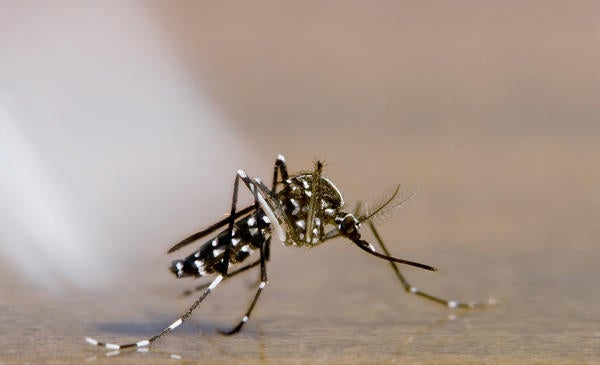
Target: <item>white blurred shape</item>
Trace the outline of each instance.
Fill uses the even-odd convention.
[[[197,69],[190,73],[161,31],[160,23],[140,2],[15,3],[4,4],[0,17],[0,171],[0,257],[32,281],[54,289],[70,284],[83,287],[106,284],[137,270],[143,270],[151,255],[164,253],[165,246],[156,247],[156,242],[178,238],[192,226],[189,222],[203,222],[199,213],[214,216],[213,204],[227,199],[228,184],[206,178],[216,166],[227,166],[228,159],[235,160],[247,151],[196,85]],[[205,204],[201,207],[189,203],[200,196]]]
[[[34,147],[18,130],[18,121],[8,114],[5,106],[0,104],[0,183],[3,212],[10,210],[10,214],[2,214],[1,236],[4,243],[1,247],[8,248],[7,254],[15,267],[42,286],[51,286],[64,281],[65,277],[63,268],[72,273],[89,271],[90,266],[82,258],[88,255],[103,261],[94,246],[84,245],[83,235],[77,229],[82,226],[76,216],[69,211],[69,207],[57,192],[59,191],[39,160]],[[21,244],[8,244],[12,242]]]

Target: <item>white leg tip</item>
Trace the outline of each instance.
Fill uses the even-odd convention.
[[[136,343],[136,346],[139,347],[145,347],[149,346],[150,342],[149,340],[143,340],[145,341],[140,341]]]
[[[114,344],[106,343],[105,346],[106,348],[114,350],[118,350],[120,349],[120,345],[116,344]]]

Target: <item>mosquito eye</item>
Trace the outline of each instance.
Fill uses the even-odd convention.
[[[350,234],[356,231],[356,221],[354,217],[350,214],[349,214],[345,216],[340,224],[339,231],[345,234]]]

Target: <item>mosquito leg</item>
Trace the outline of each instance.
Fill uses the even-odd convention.
[[[220,263],[216,265],[217,270],[226,277],[228,277],[227,273],[230,261],[232,249],[233,249],[233,232],[236,216],[236,207],[238,198],[239,182],[241,179],[249,190],[254,194],[254,213],[258,222],[262,215],[258,198],[258,193],[255,185],[251,181],[243,170],[238,170],[235,178],[233,195],[232,199],[231,212],[230,212],[227,232],[227,240],[231,243],[227,245],[223,258]]]
[[[210,284],[197,300],[196,300],[182,316],[156,335],[152,337],[135,343],[121,344],[115,344],[97,341],[98,340],[88,337],[85,338],[86,342],[93,345],[108,348],[106,349],[118,350],[128,348],[135,348],[146,347],[150,345],[158,339],[165,335],[179,326],[186,320],[189,318],[192,313],[197,307],[219,284],[223,280],[223,275],[218,275]]]
[[[257,302],[260,295],[268,282],[266,270],[266,260],[264,252],[265,245],[262,245],[260,249],[261,261],[261,280],[258,286],[257,291],[248,309],[237,326],[234,327],[229,330],[220,330],[221,333],[227,335],[231,335],[236,333],[240,331],[243,325],[248,321],[251,314]]]
[[[274,167],[273,176],[273,180],[271,192],[274,194],[276,193],[277,177],[278,170],[281,177],[281,182],[287,185],[286,181],[288,180],[288,173],[285,158],[283,155],[279,154],[276,159],[276,161]]]
[[[273,179],[272,183],[271,192],[274,196],[276,193],[278,179],[277,181],[277,176],[278,171],[281,178],[281,182],[284,184],[284,188],[288,186],[287,182],[289,177],[287,169],[286,161],[284,156],[278,153],[274,167],[273,174]],[[268,240],[265,247],[265,260],[268,261],[270,260],[270,240]]]
[[[236,175],[232,200],[231,212],[228,218],[228,240],[232,242],[233,232],[233,228],[236,217],[236,207],[238,198],[239,180],[241,179],[249,190],[254,194],[254,208],[256,219],[259,223],[259,233],[260,231],[260,225],[262,222],[262,212],[259,201],[258,196],[259,193],[256,185],[247,175],[243,170],[239,170]],[[288,178],[288,174],[285,159],[282,155],[278,155],[274,168],[273,185],[271,190],[273,195],[275,194],[277,179],[277,173],[278,169],[284,183]],[[224,256],[219,266],[222,267],[217,267],[218,271],[226,277],[228,277],[227,271],[231,255],[232,245],[228,245],[225,251]],[[267,254],[261,253],[261,261],[263,255],[268,261],[270,254],[270,241],[269,241],[265,250]],[[277,222],[272,222],[273,224],[277,224]],[[247,208],[243,210],[249,210]]]
[[[421,291],[409,283],[401,273],[396,263],[389,261],[389,262],[397,277],[400,281],[407,293],[411,293],[424,298],[451,308],[466,308],[470,309],[475,308],[492,305],[493,301],[486,303],[475,303],[471,302],[467,303],[444,299]],[[381,237],[376,229],[374,224],[369,221],[369,225],[377,241],[386,255],[391,256]]]
[[[227,234],[226,239],[228,243],[225,250],[224,255],[220,262],[215,265],[216,270],[220,273],[226,278],[229,265],[231,254],[231,243],[233,236],[233,230],[236,217],[236,209],[238,197],[239,183],[240,177],[240,173],[238,172],[235,179],[233,192],[231,209],[230,214],[228,218],[228,223]]]
[[[266,247],[270,245],[270,238],[265,238],[263,234],[264,222],[259,215],[263,214],[262,210],[259,206],[256,211],[257,219],[258,237],[255,238],[259,241],[255,243],[259,243],[260,257],[261,279],[256,293],[248,309],[238,325],[229,330],[223,331],[222,329],[220,332],[226,335],[231,335],[240,331],[242,327],[248,320],[262,292],[268,281],[266,267]],[[258,206],[258,190],[254,185],[253,191],[255,202]]]
[[[269,238],[265,244],[265,260],[268,261],[270,260],[270,244],[271,242]]]
[[[226,278],[227,279],[244,272],[257,266],[260,265],[260,260],[256,260],[256,261],[251,263],[236,270],[232,272],[229,272]],[[181,296],[188,296],[194,293],[194,292],[201,291],[207,288],[210,284],[210,281],[209,283],[205,283],[197,286],[195,288],[186,290],[181,293]]]

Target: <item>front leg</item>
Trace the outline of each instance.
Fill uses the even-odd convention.
[[[248,185],[252,190],[254,195],[255,205],[257,205],[255,216],[257,224],[257,229],[258,237],[255,237],[255,242],[259,244],[261,276],[261,280],[256,293],[248,309],[238,325],[229,330],[221,330],[221,333],[228,335],[234,334],[240,331],[242,327],[248,320],[263,290],[268,282],[266,267],[267,252],[267,248],[270,247],[270,236],[266,239],[263,233],[265,227],[265,223],[262,218],[262,208],[258,207],[259,201],[259,195],[258,190],[255,185]]]

